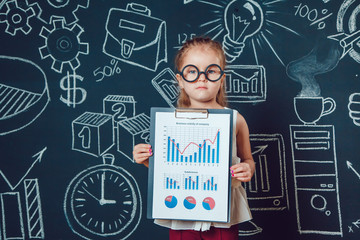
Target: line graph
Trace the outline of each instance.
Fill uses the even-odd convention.
[[[207,175],[209,176],[204,176],[203,181],[203,186],[202,186],[204,191],[216,191],[218,190],[217,185],[218,187],[218,178],[217,176],[213,176]]]
[[[219,164],[220,134],[221,134],[220,129],[214,128],[207,129],[203,128],[198,128],[194,127],[189,129],[185,132],[179,128],[170,127],[166,129],[166,161],[174,163],[208,163]]]
[[[181,178],[179,174],[173,174],[165,173],[164,176],[164,185],[165,189],[169,189],[176,190],[180,189],[180,178]]]

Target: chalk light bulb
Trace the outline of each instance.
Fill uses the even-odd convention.
[[[244,42],[247,38],[252,36],[258,32],[261,28],[263,24],[263,12],[259,4],[253,0],[232,0],[228,5],[225,10],[224,14],[224,18],[225,26],[227,33],[224,37],[224,45],[225,51],[232,59],[233,60],[240,55],[244,46]],[[238,49],[240,52],[238,53]]]

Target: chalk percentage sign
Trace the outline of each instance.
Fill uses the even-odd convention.
[[[100,78],[95,81],[97,82],[101,81],[105,78],[103,77],[110,77],[114,75],[115,74],[119,74],[121,73],[121,69],[118,65],[119,62],[115,59],[112,59],[110,62],[110,66],[104,66],[101,70],[101,67],[99,67],[93,71],[94,76],[100,75]]]
[[[323,9],[321,10],[321,14],[320,16],[317,9],[312,9],[311,11],[307,5],[303,5],[300,3],[299,5],[295,6],[296,9],[295,16],[298,15],[303,18],[307,18],[311,23],[310,22],[310,26],[317,24],[318,30],[324,29],[326,25],[325,22],[325,20],[331,16],[332,16],[333,13],[326,14],[328,13],[328,9]]]
[[[118,61],[114,59],[113,58],[110,62],[111,66],[112,64],[111,75],[109,76],[113,76],[116,72],[116,74],[120,74],[121,72],[121,71],[120,67],[116,66],[118,65]]]
[[[319,31],[320,29],[324,29],[326,25],[324,21],[326,19],[332,15],[332,13],[331,13],[327,15],[326,15],[328,11],[327,9],[323,9],[321,12],[321,13],[326,16],[324,16],[320,18],[318,18],[311,23],[310,26],[314,25],[318,23],[318,27]],[[315,8],[314,10],[316,10]]]

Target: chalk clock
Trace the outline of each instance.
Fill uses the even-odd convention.
[[[65,194],[64,207],[65,216],[70,227],[75,233],[87,239],[126,239],[136,228],[140,222],[142,210],[141,195],[137,184],[134,178],[126,171],[122,168],[111,164],[102,164],[87,169],[79,173],[70,183]]]

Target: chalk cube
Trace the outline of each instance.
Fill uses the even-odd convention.
[[[108,114],[100,113],[85,112],[77,118],[72,122],[72,149],[86,153],[95,156],[100,156],[110,149],[114,144],[113,123],[112,116]]]
[[[136,143],[149,143],[149,135],[150,121],[150,117],[143,113],[131,118],[126,119],[122,121],[118,122],[117,147],[117,151],[121,153],[130,160],[134,162],[132,155],[133,148]]]

